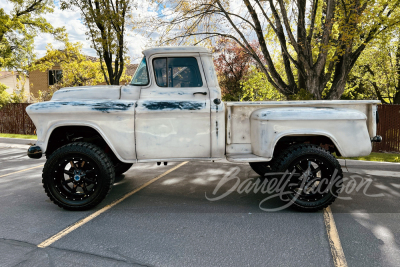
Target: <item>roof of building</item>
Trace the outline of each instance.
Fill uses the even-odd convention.
[[[0,71],[0,79],[1,79],[11,76],[15,75],[19,75],[21,73],[17,71]]]
[[[131,76],[133,76],[138,66],[138,64],[128,64],[130,65],[126,65],[126,75]]]
[[[5,78],[9,76],[13,75],[13,73],[8,71],[0,71],[0,79]]]
[[[186,52],[191,53],[211,53],[211,51],[203,47],[193,46],[171,46],[169,47],[162,47],[150,48],[143,51],[143,54],[147,57],[154,54],[165,53],[182,53]]]

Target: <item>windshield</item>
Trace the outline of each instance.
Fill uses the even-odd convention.
[[[146,59],[144,56],[136,71],[130,84],[139,86],[142,85],[147,85],[149,82],[148,73],[147,68]]]

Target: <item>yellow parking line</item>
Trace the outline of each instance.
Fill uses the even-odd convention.
[[[333,216],[330,207],[328,207],[324,209],[324,220],[331,249],[333,260],[335,267],[347,267],[347,263],[343,250],[339,237],[339,236]]]
[[[110,209],[132,195],[144,188],[148,186],[154,182],[189,162],[182,162],[182,163],[174,167],[160,175],[145,183],[139,187],[130,192],[118,199],[114,201],[110,204],[95,212],[81,220],[71,225],[66,228],[38,245],[39,248],[43,248],[47,247],[76,229],[90,221],[106,211]]]
[[[3,175],[0,176],[0,178],[3,177],[11,175],[16,173],[25,172],[25,171],[41,167],[45,166],[44,165],[41,165],[37,166],[29,168],[22,170],[7,174]]]

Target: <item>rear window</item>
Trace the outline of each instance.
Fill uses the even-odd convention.
[[[157,85],[161,87],[202,87],[203,83],[201,77],[198,65],[196,58],[192,57],[176,57],[174,58],[157,58],[153,60],[153,64],[156,81]]]

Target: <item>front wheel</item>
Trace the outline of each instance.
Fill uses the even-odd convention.
[[[111,189],[115,179],[114,168],[108,156],[98,147],[89,143],[77,142],[68,144],[58,149],[50,155],[43,169],[43,186],[50,200],[60,207],[70,210],[87,210],[99,204],[107,195]]]
[[[334,202],[341,189],[343,176],[341,166],[335,157],[330,153],[319,146],[308,144],[301,144],[290,147],[279,155],[274,162],[272,168],[274,172],[281,173],[287,172],[286,179],[286,185],[285,190],[288,201],[291,201],[294,207],[303,211],[315,211],[326,207]]]

